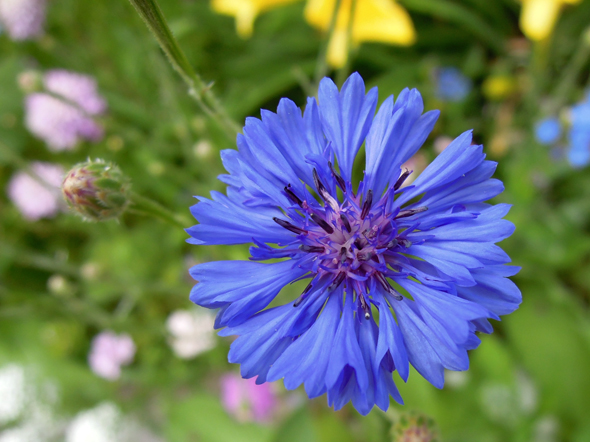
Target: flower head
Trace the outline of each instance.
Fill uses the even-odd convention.
[[[196,310],[192,311],[184,310],[177,310],[168,317],[166,324],[167,328],[171,335],[169,342],[173,350],[178,357],[185,359],[190,359],[214,347],[216,343],[212,328],[214,324],[213,316],[207,311]]]
[[[405,46],[413,44],[416,38],[415,31],[410,16],[404,8],[392,0],[365,0],[356,2],[351,38],[353,46],[365,42],[378,42]],[[351,18],[352,0],[343,0],[337,15],[336,26],[328,47],[328,61],[333,67],[338,68],[344,66],[347,60],[348,52],[347,31]],[[325,31],[329,30],[329,25],[336,4],[336,0],[308,0],[305,11],[305,18],[312,25]]]
[[[118,335],[110,331],[105,331],[94,337],[88,359],[90,367],[95,374],[108,380],[115,380],[119,378],[121,373],[121,366],[128,365],[132,362],[136,349],[135,345],[132,339],[129,335],[125,334]]]
[[[427,380],[441,389],[445,370],[467,370],[468,352],[480,344],[475,331],[492,332],[488,319],[514,311],[522,300],[518,288],[505,277],[516,274],[518,267],[504,266],[510,259],[495,243],[509,236],[515,227],[503,218],[510,208],[507,204],[490,205],[483,202],[503,191],[502,182],[491,178],[497,163],[486,161],[480,145],[472,145],[471,131],[458,136],[409,186],[401,187],[411,173],[400,166],[414,155],[428,137],[440,112],[424,112],[420,92],[404,89],[397,98],[387,97],[376,114],[377,88],[366,93],[362,78],[355,72],[339,91],[330,78],[321,81],[318,101],[309,98],[304,113],[289,99],[281,99],[277,113],[262,110],[262,120],[249,118],[237,140],[238,150],[222,151],[222,160],[229,174],[219,178],[228,185],[227,196],[213,191],[211,200],[203,198],[190,209],[200,224],[188,229],[190,243],[203,245],[253,243],[250,261],[207,262],[193,267],[190,274],[199,282],[191,292],[191,301],[205,307],[218,309],[215,327],[226,327],[220,335],[239,335],[230,348],[229,361],[241,364],[241,375],[261,383],[284,378],[285,387],[292,390],[303,383],[310,398],[327,393],[329,404],[338,410],[350,400],[359,412],[367,414],[375,404],[386,410],[391,396],[402,402],[391,375],[395,370],[406,381],[411,363]],[[309,283],[300,296],[284,305],[267,308],[285,285],[303,279]],[[362,144],[367,155],[362,182],[353,184],[353,163]]]
[[[245,38],[251,37],[254,21],[257,16],[267,10],[289,3],[299,0],[211,0],[211,8],[218,13],[236,17],[236,27],[239,35]]]
[[[575,167],[584,167],[590,163],[590,93],[589,91],[583,101],[572,107],[570,114],[571,122],[571,126],[568,133],[568,139],[569,143],[567,153],[567,157],[571,165]]]
[[[455,102],[463,100],[469,93],[472,87],[470,79],[463,74],[459,69],[452,67],[447,67],[436,70],[436,95],[441,100]]]
[[[16,40],[27,40],[38,36],[43,32],[46,10],[46,4],[47,0],[0,0],[0,26],[5,28],[11,39]]]
[[[363,42],[379,42],[405,46],[413,44],[416,38],[414,27],[410,17],[406,10],[393,0],[363,0],[357,2],[352,27],[351,41],[355,46]],[[212,0],[212,8],[217,12],[235,16],[238,33],[243,37],[248,37],[252,34],[253,22],[257,15],[268,10],[297,0]],[[344,66],[348,56],[348,48],[347,33],[351,18],[352,0],[343,0],[337,14],[336,26],[329,44],[327,57],[330,64],[337,68]],[[311,25],[324,31],[328,31],[331,20],[336,4],[336,0],[308,0],[305,10],[305,18]]]
[[[554,143],[558,140],[561,135],[561,125],[558,119],[554,117],[549,117],[540,121],[536,124],[534,129],[535,137],[539,143],[548,145]]]
[[[225,410],[240,421],[250,421],[265,422],[269,420],[276,405],[276,398],[269,385],[265,384],[260,385],[256,383],[254,379],[243,379],[239,376],[229,372],[221,377],[221,400]]]
[[[566,4],[576,4],[582,0],[521,0],[522,4],[522,10],[520,18],[520,26],[523,32],[529,39],[538,41],[546,38],[550,35],[557,20],[562,6]]]
[[[26,219],[33,221],[43,218],[55,216],[62,207],[62,203],[60,186],[64,175],[64,170],[60,165],[42,162],[33,162],[29,171],[19,171],[12,177],[8,185],[8,195],[11,200],[17,207]]]
[[[44,74],[43,81],[44,88],[48,92],[37,92],[30,94],[26,97],[25,107],[26,113],[25,124],[32,133],[46,142],[51,150],[57,151],[73,149],[81,139],[98,142],[103,136],[103,128],[95,121],[94,117],[103,113],[106,109],[106,102],[98,93],[95,80],[88,76],[63,70],[52,70]]]

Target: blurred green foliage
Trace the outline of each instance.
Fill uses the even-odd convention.
[[[496,324],[493,336],[482,336],[482,345],[471,353],[471,370],[449,378],[446,388],[439,392],[413,371],[407,384],[397,379],[406,406],[393,405],[396,412],[418,409],[435,419],[446,442],[590,441],[590,370],[590,175],[587,169],[573,169],[534,140],[532,126],[542,117],[580,99],[590,79],[587,58],[573,72],[571,66],[590,15],[590,0],[565,10],[550,40],[534,44],[524,39],[518,29],[519,4],[512,0],[399,0],[411,13],[419,40],[409,49],[365,43],[354,54],[352,69],[360,71],[369,86],[379,86],[381,100],[405,87],[416,87],[423,93],[426,109],[441,108],[441,117],[423,151],[429,159],[434,158],[433,141],[439,134],[454,137],[471,127],[491,159],[500,161],[496,176],[504,181],[506,190],[497,200],[515,205],[507,217],[517,225],[516,233],[501,245],[523,270],[515,277],[525,301],[518,311]],[[193,263],[219,259],[246,259],[247,247],[189,247],[183,230],[130,212],[118,222],[88,223],[68,214],[34,222],[25,221],[3,191],[0,195],[0,366],[12,360],[39,367],[43,376],[59,383],[59,412],[68,415],[110,399],[170,441],[237,442],[384,442],[389,440],[390,416],[378,410],[363,418],[349,406],[336,414],[326,406],[324,397],[309,402],[301,391],[292,395],[276,387],[287,404],[272,424],[237,423],[223,410],[219,398],[218,375],[231,368],[226,359],[230,341],[220,338],[218,347],[190,361],[178,359],[167,344],[166,319],[171,310],[189,307],[188,294],[192,285],[187,269]],[[0,34],[0,186],[3,190],[22,160],[57,162],[66,168],[89,157],[114,161],[133,180],[133,189],[186,216],[194,196],[225,188],[215,177],[223,172],[218,150],[235,147],[220,127],[201,114],[131,5],[121,0],[85,1],[57,0],[49,2],[46,35],[37,41],[17,43]],[[167,0],[160,3],[171,27],[193,66],[212,87],[232,117],[241,124],[246,116],[259,116],[259,108],[273,109],[284,95],[303,105],[308,85],[302,80],[313,76],[318,50],[325,38],[302,21],[302,2],[269,11],[257,20],[254,36],[245,42],[236,35],[232,18],[214,14],[205,0]],[[17,75],[25,70],[62,68],[95,76],[110,108],[103,120],[106,138],[98,144],[84,143],[73,152],[51,153],[23,125],[23,93],[17,88]],[[136,359],[117,382],[102,381],[89,370],[86,359],[92,337],[104,328],[131,334],[138,348]],[[457,65],[475,84],[465,101],[443,103],[435,96],[434,69]],[[499,79],[511,84],[502,95],[484,94],[486,81]],[[547,421],[556,422],[553,433],[545,431]]]

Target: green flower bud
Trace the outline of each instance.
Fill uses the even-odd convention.
[[[393,420],[393,424],[391,428],[391,442],[440,442],[440,437],[439,432],[435,422],[433,419],[419,412],[412,411],[396,414]]]
[[[62,192],[70,208],[77,212],[85,219],[91,221],[102,221],[119,217],[126,209],[130,202],[130,181],[116,165],[97,159],[78,164],[67,173],[62,185]]]

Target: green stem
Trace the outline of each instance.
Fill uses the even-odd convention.
[[[327,56],[329,45],[336,27],[337,20],[338,14],[343,0],[337,0],[331,17],[326,40],[323,42],[318,55],[315,74],[314,79],[316,86],[315,90],[318,90],[320,81],[327,75],[329,69],[327,61]]]
[[[69,276],[75,278],[80,278],[80,273],[79,268],[73,265],[56,259],[52,257],[25,250],[20,247],[16,247],[4,242],[0,243],[1,255],[10,259],[19,265],[27,267],[34,268],[50,272]]]
[[[352,35],[357,4],[357,0],[352,0],[351,4],[350,17],[347,26],[346,41],[347,39],[347,56],[345,65],[338,71],[337,75],[337,79],[336,83],[341,87],[345,81],[349,74],[351,65],[352,47]]]
[[[555,112],[565,103],[569,101],[572,89],[576,86],[576,81],[590,58],[590,26],[583,33],[575,52],[570,60],[570,61],[563,71],[563,74],[556,87],[553,94],[554,98],[553,108],[553,112]]]
[[[184,229],[190,226],[190,221],[185,217],[174,213],[164,207],[158,203],[148,198],[142,196],[132,191],[131,196],[131,210],[146,215],[150,215]]]
[[[202,110],[217,121],[220,125],[226,128],[232,138],[240,131],[240,127],[228,116],[224,109],[211,90],[211,84],[206,84],[193,69],[168,26],[165,18],[156,0],[129,0],[154,36],[174,68],[180,75],[189,88],[189,95],[193,97]]]

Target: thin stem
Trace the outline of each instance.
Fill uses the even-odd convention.
[[[190,225],[190,221],[185,217],[172,212],[158,203],[148,198],[142,196],[132,191],[131,196],[131,209],[132,211],[146,215],[150,215],[184,229]]]
[[[26,250],[20,247],[15,247],[5,242],[1,242],[0,245],[1,254],[8,257],[18,264],[22,266],[43,270],[53,273],[57,273],[75,278],[80,278],[80,271],[78,267],[68,263],[49,256]]]
[[[351,65],[352,45],[353,41],[352,37],[355,17],[358,0],[352,0],[351,5],[349,20],[347,25],[346,40],[346,52],[347,50],[346,58],[346,62],[344,66],[338,71],[337,75],[337,79],[336,83],[340,86],[344,83],[349,74]]]
[[[318,55],[315,74],[314,79],[316,86],[316,92],[319,87],[319,84],[322,78],[324,78],[327,74],[329,69],[327,61],[328,48],[336,27],[337,19],[341,6],[343,0],[337,0],[331,17],[326,40],[323,42]]]
[[[572,89],[576,86],[576,80],[590,59],[590,26],[582,34],[582,36],[576,49],[568,64],[563,71],[563,74],[556,87],[553,94],[554,98],[553,109],[554,112],[558,110],[563,104],[567,102],[570,97]]]
[[[211,89],[212,84],[206,84],[194,70],[179,45],[168,26],[165,18],[156,0],[129,0],[154,36],[173,67],[180,75],[189,88],[189,94],[206,114],[215,119],[219,124],[227,129],[232,137],[240,131],[240,127],[228,116],[225,110],[214,94]]]

